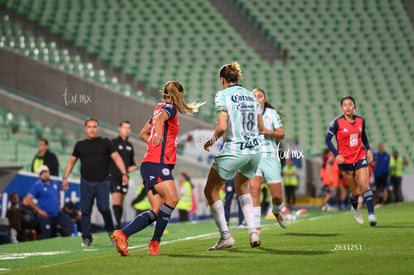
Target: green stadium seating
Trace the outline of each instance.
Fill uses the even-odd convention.
[[[62,175],[64,171],[66,163],[71,155],[74,146],[80,135],[78,129],[72,131],[67,127],[63,128],[56,126],[50,128],[37,121],[31,121],[28,115],[10,111],[4,107],[0,107],[0,117],[4,123],[0,123],[0,146],[2,149],[2,154],[0,154],[0,163],[11,163],[23,165],[24,169],[30,171],[30,165],[34,156],[37,151],[37,142],[39,136],[48,139],[50,150],[54,152],[58,157],[60,164],[60,174]],[[79,177],[79,161],[72,172],[72,177]]]
[[[30,1],[0,0],[0,4],[15,11],[90,53],[94,54],[136,80],[147,83],[150,88],[159,89],[166,80],[177,79],[184,84],[187,100],[207,100],[207,106],[201,109],[199,117],[214,122],[213,99],[215,91],[220,89],[216,71],[223,64],[235,59],[240,61],[244,76],[242,83],[248,90],[258,86],[264,88],[270,101],[280,108],[287,118],[285,123],[287,139],[300,138],[307,155],[320,153],[324,147],[324,136],[331,119],[340,114],[339,98],[350,93],[356,98],[358,107],[357,112],[367,119],[369,137],[373,146],[381,141],[389,142],[391,147],[397,145],[408,155],[413,156],[412,135],[414,127],[414,99],[412,95],[414,74],[413,52],[414,46],[414,31],[401,0],[362,1],[352,0],[327,1],[237,0],[238,6],[260,25],[264,33],[288,51],[289,59],[284,65],[281,61],[271,63],[260,58],[208,1],[200,0],[170,1],[155,0],[83,1],[34,0]],[[11,22],[2,20],[1,25],[2,45],[24,52],[28,55],[48,62],[71,72],[96,81],[130,95],[138,95],[128,86],[124,86],[85,63],[79,56],[72,56],[58,46],[19,27]],[[21,37],[26,41],[22,46]]]

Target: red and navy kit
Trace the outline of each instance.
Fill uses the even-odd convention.
[[[140,167],[141,175],[144,181],[144,185],[147,191],[151,190],[157,183],[169,180],[173,180],[172,171],[176,162],[176,151],[179,128],[178,116],[176,107],[174,105],[166,103],[159,103],[155,109],[152,117],[149,121],[151,128],[150,136],[147,143],[147,151]],[[152,145],[152,139],[155,133],[155,121],[162,111],[165,111],[170,118],[164,122],[162,131],[163,139],[161,144],[157,146]]]
[[[176,107],[174,105],[166,103],[158,103],[154,111],[153,115],[149,122],[151,125],[151,131],[150,136],[147,143],[147,151],[144,157],[143,162],[147,162],[165,164],[170,164],[174,165],[176,162],[176,154],[177,142],[179,130],[179,125],[177,111]],[[160,115],[161,111],[165,111],[168,115],[169,119],[165,121],[162,130],[163,140],[161,144],[157,146],[152,145],[152,139],[155,132],[155,125],[154,123],[157,117]]]
[[[346,164],[356,164],[361,161],[364,162],[366,157],[366,150],[370,149],[369,143],[365,131],[365,122],[363,118],[358,116],[354,115],[354,121],[351,123],[342,115],[332,121],[329,128],[328,133],[326,137],[326,143],[335,156],[340,155],[344,158]],[[332,136],[335,136],[337,140],[337,150],[333,145],[331,141]]]

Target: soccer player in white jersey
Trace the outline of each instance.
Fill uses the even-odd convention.
[[[283,201],[281,170],[281,165],[278,153],[278,148],[277,141],[282,140],[285,134],[282,123],[281,117],[276,109],[268,101],[263,89],[258,88],[253,90],[254,95],[261,106],[262,110],[262,115],[264,123],[264,130],[260,132],[261,140],[261,153],[262,157],[254,178],[250,183],[250,191],[252,198],[254,210],[254,216],[257,229],[260,233],[261,221],[261,209],[260,204],[261,188],[261,184],[265,182],[268,184],[271,194],[273,207],[272,211],[281,227],[285,228],[286,224],[280,211]]]
[[[224,134],[224,143],[223,148],[218,154],[210,170],[204,192],[209,204],[212,215],[220,232],[221,236],[220,240],[208,250],[215,250],[233,247],[235,245],[235,241],[232,237],[225,219],[224,208],[219,196],[219,191],[226,181],[234,178],[235,184],[235,190],[239,200],[247,223],[250,242],[251,247],[255,247],[260,245],[260,239],[254,221],[253,209],[251,196],[248,190],[248,183],[249,179],[254,178],[260,159],[260,140],[259,131],[263,130],[263,123],[260,106],[253,94],[238,84],[242,77],[239,62],[232,62],[232,64],[227,64],[222,66],[219,72],[220,83],[223,89],[216,94],[215,99],[215,105],[217,113],[217,121],[216,128],[213,135],[204,145],[204,149],[208,151],[211,146]]]

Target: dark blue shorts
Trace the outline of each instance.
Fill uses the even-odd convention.
[[[173,176],[172,175],[172,170],[175,166],[168,164],[161,164],[155,163],[145,162],[141,164],[140,169],[141,175],[143,179],[145,188],[147,192],[152,189],[158,183],[169,180],[174,180]]]
[[[361,168],[368,167],[368,160],[365,158],[361,159],[356,163],[350,164],[338,164],[339,169],[342,171],[355,171]]]

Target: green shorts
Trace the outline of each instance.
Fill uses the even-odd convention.
[[[240,172],[243,175],[248,178],[254,178],[257,168],[261,158],[261,154],[239,155],[232,155],[227,154],[223,155],[218,155],[215,159],[212,166],[214,168],[217,170],[221,178],[225,180],[229,180],[235,178],[236,172]]]
[[[281,171],[281,164],[279,160],[278,159],[270,158],[261,158],[256,173],[257,176],[259,176],[263,177],[268,184],[280,183],[282,182]]]

